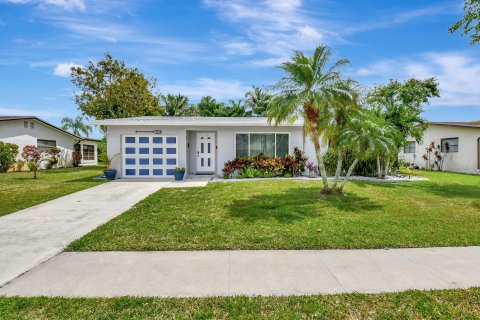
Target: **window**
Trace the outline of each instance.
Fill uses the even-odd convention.
[[[444,139],[441,139],[441,152],[447,153],[458,152],[458,145],[459,143],[458,138],[448,138]]]
[[[30,128],[33,129],[34,129],[34,122],[30,122]]]
[[[236,146],[236,157],[245,156],[254,156],[263,152],[273,157],[274,156],[284,157],[289,151],[289,133],[238,133],[236,136],[235,146]]]
[[[404,147],[404,153],[414,153],[416,152],[415,147],[416,149],[416,142],[414,141],[409,141]]]
[[[83,160],[94,160],[94,145],[89,145],[83,144],[83,151],[82,156]]]
[[[45,152],[48,148],[56,147],[56,141],[52,140],[37,139],[37,146],[41,152]]]
[[[28,121],[24,121],[24,128],[28,128]]]

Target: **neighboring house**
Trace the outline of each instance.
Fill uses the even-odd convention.
[[[0,140],[6,142],[17,144],[21,153],[24,146],[29,145],[34,145],[42,149],[50,147],[57,147],[62,150],[60,157],[59,166],[64,167],[71,166],[72,160],[72,152],[76,149],[82,151],[82,165],[86,165],[97,164],[97,144],[99,140],[87,138],[82,138],[38,118],[33,116],[0,116]],[[19,154],[18,158],[21,158]]]
[[[440,152],[446,155],[443,165],[443,170],[446,171],[480,174],[480,123],[466,122],[431,122],[428,129],[425,132],[421,143],[417,143],[413,140],[401,151],[399,157],[407,162],[421,168],[428,168],[428,162],[423,157],[426,153],[426,149],[433,141],[436,146],[440,146]],[[433,162],[433,154],[430,162],[430,166]]]
[[[303,123],[299,121],[289,124],[284,124],[276,126],[270,125],[266,118],[260,117],[230,118],[216,117],[137,117],[133,118],[97,120],[91,123],[105,128],[109,156],[120,155],[114,159],[112,166],[118,170],[117,176],[122,178],[149,177],[171,177],[175,167],[186,167],[186,174],[216,174],[221,175],[224,163],[236,156],[254,155],[263,152],[273,156],[283,156],[287,153],[292,154],[295,146],[303,150],[309,158],[316,166],[316,160],[313,145],[308,138],[304,140],[303,131]]]

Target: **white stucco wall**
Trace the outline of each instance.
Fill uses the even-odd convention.
[[[75,141],[74,137],[53,128],[33,119],[27,120],[20,119],[18,120],[0,121],[0,140],[7,142],[14,143],[19,146],[19,156],[16,158],[21,159],[20,155],[24,146],[29,145],[33,145],[37,146],[37,139],[48,140],[55,140],[57,145],[62,151],[59,163],[62,166],[69,166],[71,163],[71,155]],[[28,128],[24,128],[24,121],[28,121]],[[30,123],[34,121],[34,128],[31,128]]]
[[[265,127],[259,126],[245,126],[237,127],[215,126],[210,127],[200,126],[184,126],[180,127],[170,126],[147,126],[149,125],[137,126],[116,125],[114,126],[108,126],[106,133],[107,141],[107,149],[110,157],[116,154],[119,154],[112,163],[112,167],[116,169],[118,177],[122,177],[122,166],[123,160],[121,156],[122,136],[130,134],[131,135],[140,134],[150,135],[147,133],[137,133],[136,131],[145,131],[162,130],[162,135],[171,135],[177,137],[178,149],[178,167],[185,167],[188,175],[195,173],[195,131],[202,132],[216,132],[216,138],[217,147],[216,156],[216,173],[221,176],[221,171],[225,162],[235,157],[235,133],[256,132],[270,132],[275,133],[285,132],[290,134],[289,151],[292,155],[294,147],[303,148],[302,128],[290,126]],[[312,143],[307,140],[304,150],[309,158],[315,165],[317,163]]]
[[[426,161],[421,157],[426,153],[425,148],[433,141],[437,145],[441,144],[441,139],[450,138],[458,138],[458,152],[449,153],[444,162],[443,169],[445,171],[469,173],[480,173],[479,166],[479,151],[478,140],[480,137],[480,128],[440,125],[432,125],[425,131],[424,136],[420,144],[416,144],[415,154],[410,153],[404,154],[402,149],[399,156],[407,162],[417,165],[421,168],[427,168]]]

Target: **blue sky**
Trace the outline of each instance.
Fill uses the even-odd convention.
[[[462,16],[462,1],[441,1],[311,0],[232,0],[228,1],[214,0],[183,1],[175,0],[111,1],[101,0],[0,0],[0,115],[37,115],[57,125],[63,116],[75,116],[78,111],[73,99],[74,88],[68,76],[70,66],[99,60],[107,50],[117,58],[125,60],[128,66],[137,67],[148,76],[157,77],[159,90],[163,93],[181,93],[188,96],[193,103],[202,96],[211,95],[221,100],[242,98],[252,85],[262,86],[274,83],[282,74],[276,66],[287,59],[295,49],[309,52],[320,43],[332,47],[335,58],[348,58],[352,65],[345,69],[345,74],[354,78],[366,86],[385,83],[391,78],[404,79],[414,76],[420,78],[435,76],[439,79],[442,98],[434,100],[423,115],[431,121],[467,121],[480,119],[480,46],[472,47],[468,45],[468,38],[448,33],[447,28]]]

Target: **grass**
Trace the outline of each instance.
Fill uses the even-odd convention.
[[[97,166],[84,166],[86,167],[44,170],[38,172],[38,179],[33,179],[33,173],[29,172],[16,172],[0,174],[0,206],[0,216],[4,215],[32,206],[84,189],[100,184],[103,181],[95,181],[91,179],[102,174],[103,167]]]
[[[480,245],[480,176],[437,172],[423,172],[431,180],[397,184],[354,182],[348,185],[345,196],[320,196],[321,183],[317,181],[252,181],[224,183],[212,183],[203,188],[175,189],[163,189],[139,203],[135,207],[76,241],[67,248],[71,251],[91,251],[170,250],[255,249],[298,249],[353,248],[415,247]]]
[[[0,298],[0,319],[146,319],[266,319],[462,319],[478,319],[480,315],[480,288],[467,289],[422,291],[409,291],[398,293],[372,294],[354,294],[272,297],[243,297],[183,298],[135,298],[131,297],[113,298],[47,298],[43,297],[27,298]]]

